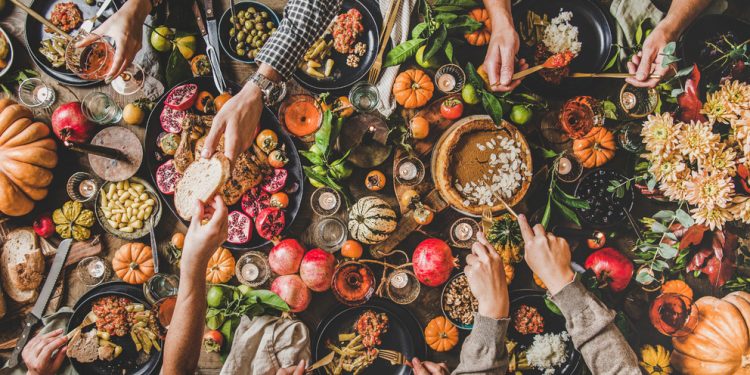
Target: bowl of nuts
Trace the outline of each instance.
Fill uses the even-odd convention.
[[[443,288],[441,299],[441,306],[443,315],[460,329],[469,330],[473,329],[474,316],[478,309],[478,301],[471,292],[466,274],[462,272],[455,275],[447,282]]]
[[[226,10],[219,21],[218,31],[222,50],[230,57],[238,62],[254,63],[262,47],[276,30],[280,22],[279,18],[273,10],[264,4],[253,1],[235,3],[234,12],[230,9]]]
[[[95,215],[102,228],[109,233],[123,239],[134,240],[148,235],[151,225],[156,226],[161,217],[161,207],[157,193],[154,188],[143,179],[136,177],[132,177],[127,180],[116,182],[108,182],[103,185],[96,196]]]

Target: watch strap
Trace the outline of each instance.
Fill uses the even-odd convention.
[[[267,106],[271,106],[278,103],[286,95],[286,83],[282,81],[277,83],[269,79],[260,72],[256,72],[253,76],[250,77],[249,81],[259,87],[263,95],[264,101]]]

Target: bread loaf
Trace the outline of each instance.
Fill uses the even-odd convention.
[[[209,159],[205,159],[201,158],[189,165],[182,178],[176,186],[174,200],[177,213],[185,220],[190,220],[197,210],[195,200],[207,201],[217,193],[230,176],[230,168],[229,161],[222,155],[216,155]]]
[[[0,275],[5,292],[15,301],[23,303],[29,302],[36,298],[36,291],[43,279],[45,263],[43,255],[38,244],[38,239],[32,228],[20,228],[10,232],[3,246],[0,258]]]

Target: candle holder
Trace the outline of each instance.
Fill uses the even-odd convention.
[[[565,183],[572,183],[578,180],[581,176],[583,172],[583,168],[578,159],[573,155],[567,152],[565,152],[557,158],[553,166],[557,170],[555,174],[559,180]]]
[[[466,79],[465,72],[457,64],[447,64],[440,67],[437,71],[434,78],[435,84],[438,90],[446,94],[452,94],[460,92],[465,84]]]
[[[319,215],[324,217],[333,215],[337,213],[341,206],[342,197],[337,191],[329,187],[320,187],[314,191],[311,197],[311,206],[314,212]]]
[[[84,172],[75,172],[68,180],[66,187],[66,191],[69,197],[76,202],[84,203],[93,199],[99,189],[99,182],[91,174]]]
[[[398,183],[409,186],[417,185],[422,182],[425,176],[425,167],[423,163],[419,158],[411,156],[402,158],[398,161],[394,173],[394,177]]]
[[[30,108],[49,108],[54,102],[56,98],[56,94],[53,88],[44,83],[40,78],[28,78],[20,83],[18,89],[18,97],[21,103],[22,104]]]
[[[473,219],[465,217],[457,220],[451,225],[450,232],[450,237],[453,245],[460,248],[469,249],[472,245],[477,234],[480,230],[479,224]]]
[[[391,300],[399,304],[404,305],[409,304],[415,301],[419,295],[421,290],[421,285],[413,272],[407,269],[396,269],[389,274],[386,281],[386,293]]]
[[[626,83],[621,87],[619,98],[619,105],[622,111],[629,117],[635,119],[643,118],[655,111],[659,101],[659,97],[655,88],[644,88],[636,87]]]
[[[334,217],[326,217],[319,222],[316,226],[314,236],[314,243],[319,247],[331,253],[337,250],[339,250],[347,238],[348,231],[344,222]]]
[[[96,256],[90,256],[81,260],[76,267],[76,274],[79,281],[87,287],[93,287],[98,285],[109,279],[111,272],[107,261],[100,257]]]
[[[266,255],[259,251],[249,251],[240,257],[237,262],[235,268],[235,273],[239,282],[254,288],[259,286],[268,281],[271,275],[270,266]]]

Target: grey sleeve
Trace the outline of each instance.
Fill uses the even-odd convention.
[[[506,374],[508,365],[508,355],[505,349],[505,338],[510,320],[508,318],[497,320],[476,314],[473,328],[471,333],[466,339],[461,349],[459,366],[451,373],[455,375],[462,374]]]
[[[577,350],[581,352],[585,362],[593,374],[641,375],[637,357],[614,323],[615,314],[596,298],[578,281],[573,281],[552,297],[553,302],[559,307],[566,320],[566,327]]]

